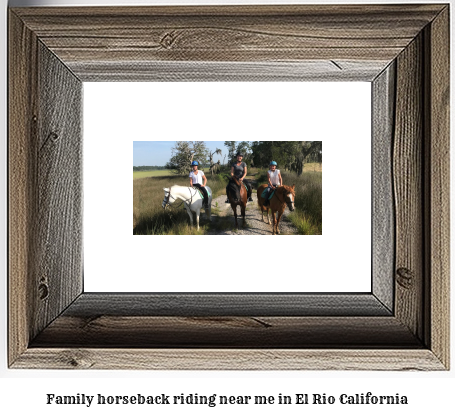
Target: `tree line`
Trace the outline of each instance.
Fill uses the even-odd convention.
[[[191,163],[196,160],[201,166],[208,167],[212,175],[220,171],[224,165],[228,167],[236,161],[236,154],[240,152],[243,156],[243,160],[248,166],[255,167],[267,168],[272,160],[278,163],[279,168],[295,172],[300,176],[303,170],[304,164],[308,162],[315,162],[322,163],[322,141],[224,141],[224,158],[215,163],[214,160],[215,153],[223,157],[223,152],[221,148],[217,148],[213,151],[208,149],[204,141],[177,141],[172,149],[171,159],[166,164],[164,168],[171,170],[180,175],[187,174],[191,169]]]
[[[145,171],[160,170],[164,170],[167,168],[164,166],[133,166],[133,171]]]
[[[275,160],[280,168],[295,172],[299,175],[302,175],[304,164],[308,162],[313,162],[322,163],[322,141],[254,141],[251,146],[252,152],[252,161],[254,166],[259,167],[267,167],[271,160]]]

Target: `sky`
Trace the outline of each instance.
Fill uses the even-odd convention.
[[[171,159],[171,150],[175,143],[175,141],[133,141],[133,166],[163,166]],[[214,152],[218,148],[222,150],[221,158],[217,153],[213,156],[215,163],[219,160],[223,161],[224,156],[228,154],[228,150],[224,145],[224,141],[205,141],[205,143],[210,152]]]

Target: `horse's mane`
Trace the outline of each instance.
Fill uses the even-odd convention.
[[[291,192],[294,196],[295,194],[295,185],[291,186],[283,185],[277,188],[277,191],[280,191],[282,193],[286,190],[287,192]]]
[[[231,180],[233,180],[239,187],[240,185],[240,183],[237,177],[235,176],[231,176]]]

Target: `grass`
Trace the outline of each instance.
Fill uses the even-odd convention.
[[[205,218],[205,214],[201,212],[200,221],[200,230],[197,232],[195,215],[193,215],[193,227],[189,227],[189,218],[187,213],[180,201],[175,202],[176,208],[172,207],[165,210],[162,207],[162,202],[164,198],[164,193],[163,188],[169,187],[173,185],[179,185],[188,186],[189,180],[187,176],[173,176],[159,176],[142,178],[133,181],[133,233],[137,235],[193,235],[204,234],[208,228],[207,222]],[[212,190],[214,197],[218,193],[223,194],[226,184],[224,178],[219,175],[212,177],[208,174],[208,185]]]
[[[133,180],[149,177],[171,176],[173,176],[173,175],[171,170],[154,170],[150,171],[133,171]]]
[[[162,209],[162,203],[164,196],[163,188],[171,186],[175,184],[187,186],[189,182],[188,176],[162,175],[138,179],[133,181],[133,233],[139,235],[197,235],[204,234],[215,227],[221,231],[233,227],[228,218],[218,218],[216,225],[207,221],[203,212],[200,217],[200,230],[196,231],[195,216],[193,214],[194,226],[190,228],[188,215],[182,204],[179,208]],[[297,228],[300,235],[317,235],[322,234],[322,165],[315,163],[307,163],[301,176],[285,171],[281,171],[284,183],[289,185],[296,184],[296,197],[295,204],[296,210],[288,216]],[[227,182],[226,174],[219,174],[212,177],[208,174],[208,185],[212,190],[214,198],[225,193],[225,187]],[[265,170],[250,169],[259,185],[267,182]],[[212,214],[217,215],[220,207],[213,207]],[[177,207],[181,202],[176,202]]]
[[[284,183],[296,185],[295,211],[291,213],[288,217],[297,228],[299,234],[308,235],[318,235],[322,234],[322,172],[312,171],[306,171],[299,177],[294,173],[282,173]]]
[[[300,235],[318,235],[322,234],[322,164],[316,163],[307,163],[300,177],[295,172],[280,171],[285,185],[295,185],[296,196],[295,201],[295,211],[289,214],[288,218],[297,228]],[[258,186],[267,182],[267,178],[266,171],[261,171],[258,175]]]
[[[315,172],[322,172],[322,163],[305,163],[303,171],[303,173],[312,171]]]

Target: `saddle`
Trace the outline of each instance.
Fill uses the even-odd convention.
[[[200,189],[196,188],[200,195],[203,200],[205,199],[204,196],[203,192]],[[207,195],[209,199],[211,195],[211,194],[208,188],[206,187]]]
[[[267,188],[265,189],[264,190],[261,195],[262,198],[266,199],[268,191],[267,192]],[[269,194],[268,200],[270,200],[273,196],[276,190],[277,189],[273,189]]]

